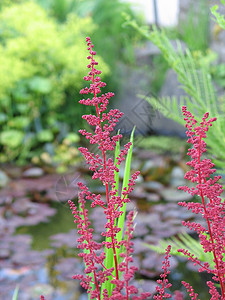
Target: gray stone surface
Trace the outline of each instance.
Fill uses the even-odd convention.
[[[121,129],[121,133],[125,135],[129,135],[135,125],[136,127],[136,135],[145,135],[151,133],[166,135],[175,135],[181,137],[186,137],[184,127],[165,117],[157,111],[152,108],[144,99],[147,97],[155,96],[150,93],[151,89],[151,69],[150,69],[152,58],[160,53],[159,49],[154,44],[149,41],[147,41],[142,47],[135,50],[136,60],[137,64],[136,68],[125,65],[120,66],[123,82],[121,82],[121,90],[117,97],[118,101],[112,102],[114,107],[119,108],[124,114],[124,115],[117,127]],[[222,13],[222,6],[219,0],[214,0],[207,4],[209,4],[208,10],[210,22],[210,47],[219,54],[219,61],[225,62],[225,49],[224,45],[225,37],[225,31],[221,31],[218,35],[215,35],[215,23],[211,14],[210,9],[214,4],[218,4],[220,6],[220,10]],[[180,86],[176,73],[172,70],[169,70],[166,76],[165,82],[159,96],[174,96],[178,97],[178,106],[179,104],[179,98],[186,95]],[[180,0],[179,27],[187,19],[188,13],[192,4],[194,4],[194,13],[198,16],[197,12],[201,1],[191,0]],[[184,51],[186,47],[184,43],[180,43]],[[176,49],[176,42],[172,40],[172,44]]]
[[[192,199],[193,198],[192,195],[189,194],[179,190],[172,188],[165,188],[159,192],[162,198],[169,202],[187,201]]]
[[[119,108],[124,114],[119,123],[116,130],[120,128],[121,133],[124,135],[129,135],[135,125],[136,127],[135,133],[140,135],[144,135],[151,130],[151,119],[150,121],[151,112],[149,104],[143,99],[142,99],[140,95],[146,96],[149,92],[149,87],[151,79],[151,75],[149,70],[149,66],[151,61],[150,57],[146,58],[146,57],[142,60],[148,60],[145,65],[141,65],[135,68],[125,65],[121,65],[121,70],[123,81],[121,84],[120,94],[117,97],[117,101],[112,102],[113,107]]]
[[[184,177],[185,173],[182,168],[181,168],[177,166],[175,167],[174,167],[171,173],[171,177],[170,182],[171,186],[176,187],[180,186],[185,185],[186,182],[185,181]]]
[[[164,117],[161,113],[158,113],[158,118],[155,118],[153,124],[153,129],[156,133],[166,135],[176,135],[180,137],[186,137],[185,130],[184,126],[181,125],[168,118]],[[187,95],[184,91],[180,86],[180,84],[177,78],[177,75],[174,70],[171,69],[167,72],[164,84],[160,92],[159,98],[160,97],[171,97],[176,96],[178,100],[178,105],[179,105],[180,101],[179,101],[182,97]],[[170,105],[169,99],[168,101],[168,105]],[[180,115],[182,119],[182,114],[180,114]]]
[[[27,169],[27,170],[23,172],[23,177],[30,178],[35,178],[40,177],[45,174],[44,173],[43,169],[36,167],[32,167],[34,168]]]
[[[6,173],[0,170],[0,188],[4,188],[3,187],[7,186],[7,185],[9,182],[10,181],[8,175],[7,177]]]
[[[155,181],[148,181],[150,182],[146,182],[143,184],[145,189],[148,191],[153,192],[158,192],[163,189],[163,185],[159,182]]]
[[[177,126],[177,124],[161,115],[160,113],[151,107],[145,99],[147,97],[155,97],[149,92],[151,89],[151,80],[152,76],[150,68],[152,59],[154,55],[158,55],[160,52],[157,47],[150,42],[147,42],[143,48],[136,49],[137,68],[124,65],[120,65],[123,81],[121,87],[120,93],[117,97],[117,101],[112,102],[113,107],[119,108],[124,114],[117,127],[120,128],[122,135],[129,135],[135,125],[136,127],[135,133],[138,135],[145,135],[152,132],[159,134],[184,136],[184,131],[182,127]],[[169,86],[170,90],[167,96],[176,95],[178,88],[177,80],[175,76],[171,78],[169,73],[168,78],[168,84],[166,81],[166,86]],[[176,50],[177,46],[176,41],[172,41],[172,44]],[[185,43],[180,43],[183,50],[186,48]],[[171,89],[171,80],[176,80],[172,83],[173,89]],[[168,93],[166,89],[164,93]]]

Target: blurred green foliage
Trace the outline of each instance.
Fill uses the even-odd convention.
[[[0,95],[0,162],[16,161],[17,163],[22,164],[32,161],[39,164],[48,162],[59,165],[60,172],[64,170],[64,164],[70,164],[77,155],[77,151],[69,149],[75,145],[78,139],[74,133],[76,142],[67,143],[69,137],[81,127],[81,115],[87,112],[73,99],[80,99],[79,91],[84,84],[83,77],[86,73],[86,52],[85,37],[91,35],[96,49],[101,57],[96,57],[104,76],[110,75],[110,83],[107,89],[115,91],[120,80],[116,70],[118,63],[123,62],[131,63],[133,55],[133,44],[137,38],[132,29],[123,28],[123,11],[135,17],[129,5],[116,0],[97,0],[93,1],[87,0],[3,0],[0,4]],[[71,153],[67,158],[65,152]]]
[[[193,52],[193,57],[195,61],[195,64],[200,68],[202,68],[207,71],[218,86],[217,88],[221,87],[223,89],[220,89],[220,95],[225,86],[225,65],[224,63],[220,63],[218,64],[219,59],[218,54],[214,51],[210,49],[209,48],[206,52],[196,51]]]
[[[150,136],[145,138],[138,142],[138,146],[141,148],[145,149],[149,149],[153,152],[155,152],[158,154],[162,154],[169,153],[174,154],[181,153],[184,148],[185,150],[186,144],[187,144],[185,139],[183,139],[173,136]]]
[[[136,20],[141,25],[143,21],[141,16],[136,14],[131,8],[131,4],[118,0],[51,0],[47,1],[43,0],[36,0],[49,11],[50,15],[54,16],[59,22],[63,22],[66,20],[68,13],[72,11],[82,18],[85,17],[91,17],[96,26],[94,32],[93,30],[92,38],[95,43],[95,49],[97,52],[104,60],[110,68],[111,71],[110,78],[107,78],[107,89],[116,92],[119,88],[121,76],[118,66],[121,62],[131,64],[135,62],[134,53],[134,46],[137,41],[140,41],[141,37],[139,34],[128,27],[123,27],[125,14]]]
[[[68,14],[65,24],[60,24],[48,16],[45,10],[35,3],[30,1],[22,1],[22,3],[3,6],[0,12],[0,113],[0,162],[15,160],[19,163],[24,163],[35,155],[40,155],[44,150],[54,156],[55,150],[74,127],[79,127],[82,113],[80,105],[74,101],[75,96],[79,99],[78,93],[83,84],[82,78],[86,72],[86,52],[85,37],[91,34],[96,27],[89,17],[81,18],[73,14]],[[101,69],[107,74],[108,68],[99,57]]]
[[[134,63],[134,43],[140,40],[140,35],[136,32],[135,32],[130,28],[124,26],[124,14],[127,14],[138,22],[142,22],[141,17],[136,15],[133,11],[128,3],[123,2],[119,0],[100,0],[92,1],[88,0],[80,1],[79,11],[81,15],[86,16],[89,14],[92,16],[94,23],[98,25],[98,29],[93,36],[95,40],[97,50],[111,68],[115,68],[119,62],[124,61],[130,63]],[[89,13],[86,9],[88,5],[90,8]]]
[[[218,5],[214,5],[211,9],[212,14],[215,16],[217,24],[223,29],[225,30],[225,16],[222,14],[218,12]],[[221,4],[225,6],[225,0],[221,0]]]
[[[221,171],[224,172],[224,167],[225,155],[224,151],[225,143],[225,123],[224,114],[225,110],[224,99],[224,90],[218,97],[218,92],[216,89],[210,72],[211,64],[215,58],[215,55],[211,50],[203,52],[199,51],[191,51],[187,48],[184,52],[180,43],[177,41],[177,49],[174,48],[164,31],[154,27],[149,31],[144,28],[139,28],[135,21],[131,21],[126,23],[129,24],[140,32],[157,46],[171,68],[177,73],[177,77],[182,89],[186,92],[187,96],[179,97],[175,96],[171,97],[145,97],[144,99],[150,103],[154,108],[158,110],[164,115],[179,123],[183,123],[181,116],[180,108],[184,105],[186,105],[190,111],[194,111],[196,119],[200,124],[201,118],[208,111],[209,115],[218,118],[213,127],[213,131],[209,131],[207,134],[208,138],[207,142],[208,146],[208,152],[211,153],[211,157],[217,168],[221,168]],[[222,79],[222,75],[220,75],[220,79]]]
[[[81,1],[77,0],[47,0],[49,1],[43,0],[36,0],[37,2],[47,10],[49,11],[52,16],[56,18],[59,22],[65,22],[67,18],[68,14],[69,14],[76,11],[77,3]]]
[[[167,62],[166,62],[164,58],[160,53],[159,55],[155,55],[152,59],[151,70],[151,77],[152,75],[151,84],[151,94],[153,95],[157,95],[160,91],[162,87],[166,77],[167,72],[169,68],[169,66]]]
[[[198,50],[205,51],[209,46],[209,13],[208,0],[199,0],[197,4],[194,0],[191,2],[189,10],[185,19],[182,23],[181,21],[178,30],[178,38],[184,41],[187,45],[190,50]]]

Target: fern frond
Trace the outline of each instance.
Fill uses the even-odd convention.
[[[220,14],[217,10],[218,10],[218,5],[216,5],[212,7],[211,10],[212,14],[215,16],[216,20],[216,21],[219,25],[221,28],[225,30],[225,20],[224,16]],[[220,1],[225,5],[225,1],[224,0]]]
[[[208,262],[210,266],[210,268],[214,269],[213,254],[208,252],[206,254],[198,240],[196,240],[186,233],[181,233],[183,234],[178,234],[177,237],[172,237],[168,239],[162,240],[160,240],[159,245],[154,245],[146,244],[145,242],[145,246],[158,253],[163,254],[164,254],[164,250],[170,243],[171,247],[171,254],[177,256],[185,256],[181,253],[176,251],[179,249],[185,249],[189,252],[193,254],[202,262]]]
[[[141,28],[133,21],[127,23],[136,29],[159,48],[162,54],[170,66],[177,74],[181,86],[189,96],[185,98],[186,104],[189,110],[194,111],[197,121],[201,122],[201,117],[207,111],[211,117],[217,117],[217,121],[214,125],[214,130],[208,133],[208,142],[209,150],[216,162],[220,161],[221,162],[217,167],[221,166],[225,171],[225,124],[223,110],[221,103],[218,99],[213,85],[211,76],[206,68],[198,65],[190,50],[183,51],[181,44],[177,41],[177,49],[174,48],[163,30],[160,30],[155,27],[149,33],[145,28]],[[179,118],[180,112],[179,110],[183,100],[178,98],[175,102],[175,98],[165,97],[160,99],[146,98],[147,101],[161,112],[164,116],[169,117],[175,121],[182,123]]]
[[[172,68],[174,69],[178,76],[178,79],[186,93],[190,95],[192,99],[192,103],[195,102],[201,109],[203,111],[207,110],[214,115],[218,115],[218,112],[216,104],[216,99],[217,99],[214,88],[212,82],[210,74],[203,68],[198,67],[191,53],[188,49],[184,52],[182,49],[181,45],[177,40],[177,49],[174,49],[171,43],[166,36],[165,31],[160,31],[154,27],[152,32],[149,32],[148,39],[152,41],[161,51],[164,57]],[[199,111],[199,116],[201,113]]]

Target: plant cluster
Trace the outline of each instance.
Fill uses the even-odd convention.
[[[118,181],[116,178],[121,164],[128,152],[131,146],[130,142],[125,145],[124,150],[118,151],[114,161],[111,157],[107,157],[108,153],[114,151],[123,135],[119,134],[111,135],[123,114],[117,109],[106,112],[110,99],[115,94],[109,93],[101,94],[101,88],[105,86],[100,77],[101,71],[96,69],[97,61],[93,58],[96,53],[93,49],[93,45],[88,37],[87,44],[90,55],[87,57],[90,62],[87,66],[90,70],[87,76],[83,77],[87,81],[91,81],[90,87],[81,90],[81,94],[89,95],[90,98],[79,100],[81,104],[94,107],[96,111],[95,115],[84,115],[83,118],[87,121],[89,125],[94,127],[94,134],[84,130],[79,131],[93,145],[97,145],[101,155],[92,153],[87,149],[83,147],[79,148],[80,152],[84,155],[90,170],[94,172],[92,178],[100,180],[106,188],[106,201],[103,200],[100,194],[96,195],[91,193],[87,187],[81,183],[77,183],[80,189],[79,198],[79,208],[71,200],[69,203],[77,225],[78,232],[81,236],[78,240],[78,248],[82,250],[79,256],[82,257],[85,264],[85,274],[77,274],[73,278],[81,280],[81,284],[87,291],[90,295],[90,299],[129,299],[132,294],[137,294],[137,288],[133,286],[130,282],[133,277],[136,270],[135,266],[130,266],[133,260],[132,255],[133,251],[131,238],[132,240],[134,212],[132,210],[127,217],[127,227],[124,233],[125,239],[122,238],[125,209],[126,203],[130,201],[128,197],[133,188],[139,172],[135,172],[126,187],[122,188],[121,197],[119,193]],[[91,200],[91,207],[100,206],[104,211],[106,218],[106,225],[101,235],[106,239],[101,243],[97,243],[93,237],[93,229],[88,217],[88,211],[85,205],[87,200]],[[141,296],[133,296],[133,300],[145,299],[151,294],[142,292]],[[106,248],[102,251],[103,246]]]
[[[224,173],[224,168],[225,154],[224,150],[225,144],[225,120],[224,115],[225,109],[224,94],[218,97],[208,65],[212,58],[209,51],[205,58],[205,56],[200,55],[200,60],[196,59],[196,52],[192,52],[187,48],[183,50],[181,45],[177,40],[177,46],[175,49],[164,30],[160,30],[155,27],[154,26],[150,32],[148,29],[139,27],[136,22],[128,19],[127,24],[128,24],[137,30],[146,38],[152,41],[159,49],[171,68],[176,72],[179,81],[186,94],[185,96],[177,98],[176,95],[172,97],[161,97],[157,98],[153,97],[144,97],[154,108],[158,110],[164,115],[172,119],[177,122],[182,124],[182,121],[180,117],[181,111],[180,106],[187,105],[191,111],[197,111],[196,116],[197,121],[201,123],[201,117],[207,110],[211,116],[212,115],[216,116],[218,120],[214,126],[214,132],[208,132],[209,141],[208,139],[209,151],[212,156],[213,161]],[[223,17],[217,11],[215,6],[213,12],[217,18],[219,24],[223,25]]]
[[[135,42],[137,36],[131,28],[123,28],[123,11],[135,18],[129,4],[119,2],[121,1],[56,0],[44,1],[16,0],[12,1],[4,0],[0,5],[1,38],[0,52],[1,56],[0,111],[0,128],[1,132],[0,141],[0,162],[6,162],[14,160],[21,164],[31,161],[36,164],[49,163],[53,165],[59,165],[59,171],[63,172],[68,164],[68,159],[64,160],[61,154],[63,148],[65,152],[70,153],[70,162],[75,161],[77,155],[72,153],[70,145],[65,149],[64,139],[68,139],[74,129],[78,129],[78,124],[74,123],[74,117],[80,121],[82,113],[79,106],[74,106],[72,99],[77,96],[82,85],[83,56],[82,45],[83,37],[94,33],[99,45],[99,53],[110,68],[112,75],[111,82],[118,83],[120,75],[116,73],[118,61],[131,62],[133,50],[131,44]],[[109,72],[107,66],[99,58],[105,77]],[[74,57],[78,58],[74,69]]]
[[[0,12],[0,27],[1,31],[0,60],[1,64],[0,75],[1,79],[0,88],[0,145],[1,153],[0,158],[1,162],[16,160],[21,163],[28,161],[34,156],[39,156],[44,152],[49,153],[54,164],[57,159],[58,148],[64,139],[70,138],[72,134],[76,140],[76,135],[71,133],[72,126],[74,129],[74,117],[78,118],[82,114],[77,105],[74,107],[71,100],[82,87],[83,65],[84,52],[82,48],[83,37],[92,32],[94,26],[90,18],[80,18],[73,14],[68,15],[67,22],[63,24],[59,24],[47,15],[46,11],[32,1],[22,1],[22,3],[6,5]],[[73,62],[74,57],[78,57],[75,71]],[[102,67],[107,72],[107,67],[102,62]]]
[[[138,295],[138,291],[132,282],[137,270],[132,264],[133,245],[132,240],[134,227],[135,211],[128,212],[125,222],[126,204],[130,201],[129,195],[134,188],[135,182],[139,174],[138,170],[129,178],[131,158],[133,143],[133,133],[129,142],[120,151],[120,142],[122,135],[114,130],[123,114],[117,109],[107,110],[110,99],[115,95],[109,91],[102,95],[101,89],[107,85],[100,78],[101,71],[97,69],[98,62],[94,58],[96,54],[93,48],[90,38],[86,38],[89,54],[87,58],[89,71],[84,80],[90,82],[90,86],[83,88],[80,93],[86,97],[78,102],[94,110],[95,114],[87,114],[82,117],[94,130],[90,132],[85,129],[79,131],[96,150],[92,151],[84,147],[79,148],[93,174],[92,179],[101,181],[105,188],[106,194],[105,199],[99,194],[92,193],[87,186],[82,183],[77,183],[80,189],[78,205],[69,200],[69,203],[79,235],[78,241],[79,255],[84,261],[84,273],[72,276],[80,281],[82,287],[87,290],[89,299],[118,300],[145,299],[151,296],[148,292]],[[185,55],[180,51],[174,66],[187,90],[196,102],[186,99],[187,104],[191,103],[193,108],[197,109],[197,117],[187,110],[187,106],[183,105],[182,110],[186,124],[188,143],[192,145],[187,154],[191,159],[187,164],[189,168],[184,177],[193,184],[178,188],[196,196],[200,201],[193,202],[180,202],[179,205],[185,207],[194,213],[202,216],[203,222],[199,223],[187,221],[183,225],[196,232],[199,237],[201,246],[208,258],[211,254],[211,260],[203,262],[186,248],[179,248],[178,252],[186,256],[190,261],[199,266],[199,272],[206,272],[212,276],[212,280],[207,281],[210,296],[212,300],[225,300],[225,202],[220,198],[223,188],[219,181],[222,177],[218,175],[212,176],[216,171],[214,163],[205,157],[207,149],[205,139],[210,136],[211,151],[215,150],[216,162],[220,162],[220,155],[224,141],[219,141],[225,135],[221,131],[225,123],[221,119],[209,118],[212,112],[219,112],[214,98],[210,99],[214,94],[211,82],[204,72],[199,74],[199,70],[193,64],[192,53],[187,51]],[[171,253],[171,245],[167,245],[160,278],[153,299],[160,300],[173,297],[167,291],[171,286],[168,280],[169,270],[169,260]],[[103,240],[97,243],[94,237],[94,229],[90,221],[86,204],[91,201],[91,209],[99,206],[104,210],[106,224],[101,233]],[[151,34],[151,38],[160,45],[161,49],[167,54],[169,63],[175,63],[175,53],[164,34],[159,32],[155,29]],[[122,190],[119,186],[119,173],[121,164],[126,158],[125,173]],[[198,300],[198,295],[189,283],[182,281],[191,299]],[[174,295],[175,300],[181,300],[185,297],[178,290]],[[208,129],[214,124],[219,124],[214,127],[218,136]],[[204,82],[205,91],[198,83],[200,79]],[[211,112],[202,113],[207,106]],[[212,141],[217,141],[216,147]],[[42,295],[41,300],[46,299]],[[111,153],[115,153],[113,158]],[[215,148],[219,145],[219,149]]]
[[[178,37],[186,43],[190,50],[199,50],[204,51],[208,49],[209,43],[209,21],[208,0],[201,0],[197,2],[191,1],[189,10],[186,17],[184,21],[180,22],[179,31]],[[198,37],[196,40],[196,35]]]
[[[179,202],[178,204],[190,210],[195,214],[201,214],[205,221],[205,226],[199,223],[193,222],[187,222],[183,221],[183,225],[196,232],[200,239],[200,243],[205,253],[211,253],[213,256],[214,269],[210,269],[209,262],[201,263],[198,258],[185,249],[178,249],[178,251],[189,257],[187,258],[195,264],[199,265],[199,272],[205,271],[213,276],[212,278],[214,281],[219,283],[221,290],[221,296],[212,281],[207,282],[212,299],[225,299],[225,262],[224,258],[225,240],[225,202],[219,197],[223,191],[223,186],[217,182],[221,179],[221,176],[216,176],[212,177],[212,174],[216,172],[215,166],[210,159],[203,158],[203,154],[207,151],[206,147],[207,143],[203,140],[207,137],[207,132],[216,118],[210,118],[208,121],[209,113],[205,113],[199,126],[194,116],[188,111],[186,106],[183,106],[182,110],[186,124],[188,138],[187,142],[191,144],[193,148],[189,148],[187,154],[193,159],[186,164],[191,167],[191,170],[186,172],[185,177],[188,180],[196,184],[196,187],[183,186],[178,188],[185,191],[192,195],[196,195],[200,198],[201,202]]]
[[[96,1],[88,0],[51,0],[47,1],[39,0],[35,0],[38,2],[49,11],[49,13],[55,17],[59,22],[65,22],[68,14],[72,11],[82,18],[84,17],[91,16],[93,22],[97,27],[93,34],[96,41],[97,51],[104,59],[110,67],[111,72],[115,75],[110,79],[115,81],[116,77],[115,73],[118,62],[124,61],[130,63],[134,61],[133,43],[138,40],[138,34],[134,33],[132,29],[123,26],[124,20],[123,14],[126,13],[131,17],[141,22],[141,17],[135,13],[130,4],[120,0],[110,0],[106,1],[102,0],[94,0]]]
[[[131,299],[135,300],[148,298],[152,295],[147,292],[137,296],[138,290],[131,282],[137,270],[132,264],[133,260],[132,236],[134,228],[133,224],[135,215],[132,210],[127,214],[126,229],[124,229],[126,207],[126,203],[130,201],[129,196],[133,189],[139,172],[135,172],[127,184],[122,189],[120,196],[118,176],[120,166],[126,155],[131,159],[130,153],[132,140],[124,146],[124,150],[119,151],[119,142],[122,137],[119,133],[113,135],[115,128],[123,113],[116,109],[106,112],[109,101],[115,94],[111,93],[101,94],[101,88],[105,86],[100,77],[101,71],[95,68],[99,63],[94,59],[95,53],[90,38],[86,38],[89,54],[87,58],[90,61],[88,65],[89,73],[84,79],[91,82],[89,86],[81,90],[81,94],[87,95],[87,99],[79,100],[81,104],[95,108],[96,114],[83,115],[83,119],[87,121],[90,126],[94,127],[94,133],[83,129],[79,132],[93,145],[97,145],[98,155],[83,147],[79,148],[93,174],[92,179],[101,181],[106,190],[106,200],[99,194],[93,194],[84,183],[77,183],[80,189],[78,205],[69,200],[69,204],[73,214],[79,235],[78,242],[78,248],[82,251],[78,254],[83,260],[85,269],[83,274],[77,274],[72,277],[81,281],[81,286],[86,289],[90,299],[118,300],[122,299],[127,300]],[[186,164],[191,168],[185,175],[186,179],[196,184],[196,187],[183,186],[179,188],[199,197],[201,202],[182,202],[178,204],[197,214],[201,214],[206,225],[194,222],[182,222],[185,226],[196,231],[199,236],[201,245],[205,253],[211,253],[213,257],[213,269],[208,262],[203,263],[186,249],[177,249],[196,265],[199,265],[199,272],[205,272],[212,274],[212,281],[207,282],[211,299],[225,299],[225,262],[224,258],[225,240],[225,203],[221,200],[222,186],[218,182],[222,176],[212,176],[216,171],[211,160],[203,157],[206,151],[206,142],[207,132],[216,118],[208,118],[210,113],[205,113],[199,125],[194,116],[183,105],[182,110],[186,124],[188,141],[193,146],[187,151],[192,160]],[[94,231],[88,216],[87,201],[91,201],[91,209],[100,206],[104,211],[106,223],[101,235],[105,238],[102,242],[95,242],[94,237]],[[168,281],[169,267],[169,260],[172,245],[168,245],[163,263],[161,278],[157,281],[156,294],[153,299],[160,300],[172,297],[166,290],[172,286]],[[193,288],[189,283],[181,281],[192,300],[198,300],[198,294],[194,292]],[[184,299],[182,293],[177,291],[174,296],[176,300]],[[109,153],[116,151],[114,160],[110,157]],[[215,283],[219,283],[220,291],[216,287]]]

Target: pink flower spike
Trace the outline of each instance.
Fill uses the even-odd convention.
[[[222,185],[218,183],[221,177],[222,176],[212,176],[216,171],[213,164],[210,159],[204,158],[201,156],[207,151],[205,139],[207,138],[207,132],[216,118],[209,118],[209,112],[205,113],[199,125],[194,116],[188,111],[186,106],[182,106],[182,110],[187,129],[186,133],[188,137],[188,143],[192,144],[192,148],[188,149],[188,154],[191,158],[191,161],[186,164],[192,168],[185,173],[185,178],[193,183],[196,183],[196,187],[188,188],[187,186],[179,187],[180,190],[184,190],[192,195],[196,195],[201,202],[181,202],[178,204],[185,207],[189,210],[196,214],[201,214],[205,220],[206,226],[193,222],[184,222],[182,223],[190,229],[195,230],[199,236],[204,252],[211,252],[213,255],[213,260],[215,265],[213,270],[209,270],[209,266],[206,262],[204,265],[190,253],[184,249],[179,249],[178,251],[183,253],[196,264],[200,266],[199,272],[206,271],[213,275],[213,280],[220,283],[222,299],[225,299],[225,262],[224,258],[225,238],[225,202],[221,200],[220,196],[223,191]],[[216,297],[216,291],[213,285],[209,281],[210,293]],[[186,287],[191,291],[193,299],[197,299],[197,294],[192,293],[192,288],[185,283]]]
[[[172,286],[172,284],[168,282],[167,275],[171,274],[169,273],[171,272],[167,269],[170,267],[169,260],[170,256],[171,257],[170,253],[171,249],[171,245],[168,245],[168,246],[165,251],[165,257],[162,263],[163,264],[162,268],[163,272],[160,276],[162,279],[157,280],[157,283],[162,286],[161,287],[159,286],[156,287],[156,290],[158,294],[153,296],[153,299],[155,300],[159,300],[171,298],[171,295],[164,290]]]
[[[96,179],[101,181],[105,188],[106,197],[104,198],[99,194],[91,193],[87,186],[79,182],[78,186],[80,190],[79,195],[79,199],[77,207],[71,200],[69,203],[79,235],[77,248],[81,250],[78,256],[82,258],[85,266],[84,274],[77,274],[72,277],[79,280],[82,287],[86,289],[91,299],[116,300],[129,300],[132,295],[136,295],[131,299],[136,300],[146,299],[151,293],[143,293],[139,296],[136,296],[138,290],[132,285],[130,285],[130,281],[134,276],[136,269],[132,264],[133,243],[131,241],[133,229],[133,211],[128,214],[126,235],[126,239],[119,241],[117,239],[118,234],[122,230],[117,226],[118,220],[122,213],[121,209],[125,203],[129,202],[129,195],[133,189],[139,172],[135,172],[129,181],[127,188],[118,192],[115,187],[115,174],[119,172],[119,167],[130,149],[132,143],[127,143],[114,161],[110,156],[114,158],[114,152],[117,142],[122,138],[121,134],[112,135],[116,126],[123,114],[117,109],[112,109],[107,112],[107,107],[114,94],[109,92],[102,95],[101,89],[106,85],[100,78],[101,71],[96,68],[98,64],[94,57],[96,53],[93,49],[93,44],[88,36],[86,40],[89,53],[87,57],[88,61],[88,74],[83,79],[91,84],[80,91],[81,95],[87,95],[87,99],[80,100],[79,103],[83,105],[92,106],[95,112],[94,114],[85,114],[82,118],[87,121],[88,125],[93,127],[93,132],[83,129],[78,132],[87,139],[91,145],[96,145],[97,154],[93,153],[83,146],[78,149],[84,157],[91,171],[93,172],[92,179]],[[87,201],[91,202],[91,208],[98,206],[103,209],[105,217],[105,225],[100,235],[106,238],[103,242],[99,243],[94,240],[94,230],[89,219],[86,204]],[[112,266],[108,266],[105,260],[108,251],[112,256]],[[125,260],[121,262],[117,249],[124,247],[125,251],[121,255]],[[112,288],[110,292],[103,288],[104,282],[110,282]],[[105,246],[106,252],[102,251]]]
[[[186,281],[182,281],[182,283],[187,290],[187,293],[188,291],[190,298],[191,296],[191,300],[201,300],[197,298],[198,296],[198,294],[196,293],[194,293],[194,289],[193,288],[190,284],[185,282]]]

